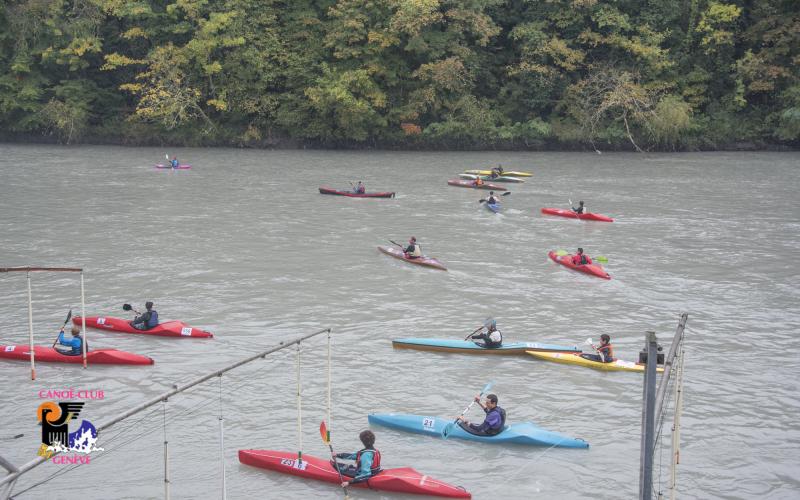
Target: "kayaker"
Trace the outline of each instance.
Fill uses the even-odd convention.
[[[131,322],[131,326],[139,330],[148,330],[156,327],[159,323],[157,311],[153,309],[153,302],[149,301],[145,303],[146,312],[138,316]]]
[[[179,162],[177,158],[177,156],[173,156],[172,160],[170,162],[172,168],[178,168],[179,166]]]
[[[409,245],[404,249],[404,253],[406,258],[414,259],[418,258],[422,256],[421,249],[417,242],[416,237],[412,236],[409,241]]]
[[[609,363],[615,361],[613,347],[610,342],[610,336],[607,334],[602,334],[600,338],[601,340],[600,346],[591,345],[597,352],[597,354],[592,354],[582,353],[581,357],[587,359],[604,363]]]
[[[484,325],[479,332],[471,335],[469,339],[480,340],[484,340],[483,347],[488,348],[496,348],[502,346],[502,333],[496,328],[496,321],[492,318],[487,318],[484,323]]]
[[[479,425],[470,423],[462,416],[458,417],[460,427],[470,433],[476,435],[491,436],[496,435],[503,431],[505,426],[506,416],[505,410],[498,406],[498,397],[494,394],[487,395],[485,404],[481,404],[479,395],[475,397],[475,401],[484,411],[486,415],[484,421]]]
[[[592,260],[589,256],[584,253],[582,248],[578,248],[576,255],[572,256],[572,261],[573,265],[581,265],[592,264]]]
[[[487,199],[487,203],[491,205],[497,204],[499,202],[498,201],[497,197],[494,196],[494,192],[492,191],[490,191],[489,196]]]
[[[64,355],[77,356],[82,355],[83,340],[80,329],[77,325],[71,328],[71,333],[72,337],[70,339],[66,339],[64,329],[61,329],[57,342],[60,345],[71,347],[71,349],[67,350],[55,348],[55,350]],[[87,347],[87,353],[88,351],[88,345]]]
[[[572,207],[572,210],[577,214],[582,214],[587,213],[587,211],[583,201],[581,200],[578,207]]]
[[[475,179],[473,183],[474,186],[479,186],[484,185],[484,182],[482,178],[481,178],[479,174]]]
[[[369,430],[364,430],[359,434],[359,438],[363,444],[364,448],[355,453],[337,453],[335,457],[356,462],[353,464],[343,464],[335,463],[342,475],[352,479],[343,482],[341,486],[346,487],[351,484],[365,481],[382,470],[380,466],[381,457],[380,452],[374,448],[376,438],[373,432]]]
[[[358,181],[357,185],[354,188],[355,195],[356,194],[364,194],[365,192],[365,187],[362,182],[363,181]]]

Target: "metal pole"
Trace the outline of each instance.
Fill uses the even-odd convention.
[[[655,416],[660,420],[664,400],[669,383],[672,365],[677,351],[682,344],[682,342],[685,326],[688,319],[688,313],[683,313],[680,320],[668,354],[665,359],[664,369],[658,389],[658,393],[656,397]]]
[[[675,410],[674,421],[672,431],[672,458],[670,478],[670,499],[675,500],[676,496],[676,484],[677,480],[676,467],[680,462],[680,419],[682,410],[683,398],[682,383],[683,371],[683,350],[681,349],[678,355],[679,358],[676,370],[675,399]]]
[[[35,369],[35,364],[33,330],[32,307],[32,298],[31,281],[30,272],[27,272],[28,307],[29,338],[30,352],[31,376],[31,380],[36,380]]]
[[[185,391],[214,377],[260,358],[264,358],[271,353],[278,351],[325,332],[329,332],[331,329],[324,329],[299,337],[287,343],[281,342],[279,345],[239,361],[219,370],[198,378],[182,386],[174,385],[172,390],[166,392],[119,415],[95,427],[98,433],[102,430],[108,429],[115,424],[154,405],[174,395]],[[0,486],[15,480],[22,474],[40,465],[47,460],[40,456],[19,467],[19,471],[7,475],[0,480]]]
[[[82,346],[83,365],[84,369],[87,368],[87,331],[86,326],[85,303],[84,280],[84,275],[82,270],[80,276],[81,298],[81,308],[82,330],[83,339]]]
[[[655,427],[655,403],[656,381],[657,351],[657,340],[654,332],[646,332],[646,338],[647,360],[645,370],[643,396],[642,430],[639,496],[640,500],[652,500],[652,478],[653,450]]]
[[[332,429],[331,412],[331,398],[332,376],[332,358],[331,341],[330,330],[327,336],[328,358],[328,376],[327,399],[327,426],[329,433]]]

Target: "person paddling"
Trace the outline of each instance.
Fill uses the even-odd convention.
[[[356,186],[354,188],[354,193],[357,194],[365,194],[365,187],[362,181],[358,181]]]
[[[484,182],[480,175],[478,175],[473,182],[473,185],[476,186],[480,186],[484,185]]]
[[[584,204],[584,201],[581,200],[578,207],[572,207],[572,210],[577,214],[582,214],[587,213],[587,210]]]
[[[468,338],[475,340],[483,340],[484,342],[482,346],[486,348],[496,348],[502,346],[502,333],[497,329],[496,322],[493,318],[487,318],[478,333],[474,333]]]
[[[179,166],[179,162],[177,158],[177,156],[173,156],[172,160],[170,160],[171,167],[174,168],[178,168]]]
[[[589,256],[585,254],[582,248],[578,248],[576,255],[572,256],[572,261],[573,265],[581,265],[592,264],[592,260]]]
[[[505,429],[506,414],[505,410],[498,406],[498,397],[494,394],[487,394],[485,404],[481,404],[479,395],[475,397],[475,401],[484,411],[486,415],[484,421],[479,425],[470,423],[462,416],[458,417],[458,423],[460,427],[471,434],[483,436],[490,436],[497,435]]]
[[[490,190],[489,196],[486,201],[487,203],[491,205],[495,205],[499,203],[497,197],[495,197],[494,192]]]
[[[369,430],[364,430],[359,434],[359,438],[363,444],[364,448],[357,452],[353,453],[337,453],[336,457],[341,459],[354,461],[354,464],[340,464],[336,462],[333,463],[334,467],[338,467],[339,472],[344,476],[352,479],[342,482],[342,487],[346,487],[352,484],[365,481],[376,474],[381,471],[381,456],[379,451],[373,447],[376,439],[373,432]]]
[[[55,348],[60,354],[72,356],[78,356],[82,355],[82,350],[84,341],[79,327],[76,325],[71,328],[71,338],[67,339],[65,337],[65,333],[63,327],[61,330],[57,342],[59,344],[72,348],[68,350]],[[88,351],[88,345],[87,347],[87,353]]]
[[[137,316],[130,324],[133,327],[139,330],[148,330],[158,326],[159,323],[157,311],[153,309],[153,302],[149,301],[145,303],[146,312]]]
[[[587,359],[604,363],[609,363],[615,361],[613,347],[610,342],[610,336],[607,334],[602,334],[600,338],[601,342],[600,346],[591,345],[597,352],[597,354],[592,354],[582,353],[581,357]]]
[[[422,257],[421,247],[417,242],[416,237],[412,236],[409,241],[408,246],[404,250],[404,254],[406,258],[413,259],[417,258]]]

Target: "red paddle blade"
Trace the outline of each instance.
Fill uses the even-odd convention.
[[[320,425],[320,434],[324,443],[327,444],[331,441],[330,440],[325,421],[323,420]]]

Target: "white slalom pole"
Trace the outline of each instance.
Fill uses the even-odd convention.
[[[222,500],[226,500],[226,474],[225,467],[224,444],[224,423],[222,411],[222,374],[219,374],[220,386],[220,411],[218,419],[219,420],[220,442],[220,460],[222,467]]]
[[[300,352],[301,354],[300,342],[297,345],[297,395],[298,425],[298,461],[302,461],[302,451],[303,447],[302,440],[302,417],[301,394],[301,363]]]
[[[36,379],[35,371],[34,348],[33,330],[32,309],[32,296],[30,272],[27,272],[28,303],[28,312],[29,334],[30,353],[31,375],[31,381]]]
[[[327,334],[328,354],[328,376],[327,399],[327,422],[328,430],[332,429],[331,410],[331,399],[332,377],[331,334],[330,336],[330,329]]]
[[[81,298],[81,308],[82,330],[83,339],[82,346],[83,365],[84,369],[87,368],[87,333],[86,326],[85,303],[84,280],[84,275],[82,270],[80,274]]]
[[[164,490],[165,500],[170,500],[170,491],[169,468],[169,454],[167,437],[166,430],[166,404],[167,400],[165,398],[163,401],[163,415],[164,423],[163,421],[164,439]]]

